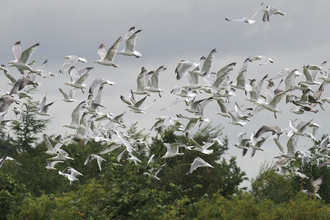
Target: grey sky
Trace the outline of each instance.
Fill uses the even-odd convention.
[[[37,101],[47,92],[47,102],[58,100],[48,111],[54,119],[48,130],[48,134],[73,132],[61,127],[70,121],[70,113],[78,103],[64,103],[58,88],[68,91],[69,87],[63,84],[70,79],[67,73],[59,74],[58,72],[64,62],[63,57],[67,55],[75,55],[84,57],[89,61],[85,64],[77,63],[78,68],[89,66],[95,66],[88,83],[98,76],[115,82],[115,86],[105,86],[101,103],[108,108],[102,111],[118,114],[126,110],[126,126],[139,120],[139,127],[148,129],[154,124],[154,118],[160,115],[175,116],[176,112],[188,115],[183,104],[166,111],[159,111],[177,98],[168,92],[176,85],[183,86],[188,83],[187,78],[176,82],[174,70],[181,58],[197,62],[202,55],[207,56],[214,47],[217,51],[211,71],[217,71],[222,67],[232,62],[238,62],[231,76],[234,81],[242,63],[246,58],[265,54],[273,59],[274,63],[261,66],[256,62],[250,63],[248,69],[248,78],[260,78],[268,73],[271,78],[284,68],[298,68],[301,72],[303,64],[319,64],[328,59],[330,49],[329,30],[330,18],[327,14],[330,7],[330,2],[326,0],[306,1],[265,1],[262,10],[267,5],[273,6],[286,13],[284,17],[277,15],[271,17],[271,22],[263,23],[261,11],[255,17],[256,22],[251,25],[245,23],[227,22],[224,18],[240,18],[248,15],[261,4],[261,1],[230,1],[224,0],[192,1],[185,0],[175,1],[108,1],[104,0],[88,1],[28,1],[2,1],[0,48],[0,62],[5,64],[14,58],[11,50],[16,40],[21,40],[22,51],[36,43],[42,42],[31,58],[37,62],[36,66],[41,65],[44,60],[49,59],[45,69],[57,74],[54,78],[41,79],[39,90],[34,96]],[[250,178],[256,176],[263,161],[271,162],[273,157],[278,154],[278,150],[272,140],[267,140],[264,146],[265,152],[258,152],[252,160],[249,155],[241,158],[241,151],[231,146],[237,141],[236,135],[246,130],[248,137],[262,125],[277,125],[285,129],[289,124],[289,119],[298,118],[287,110],[293,106],[280,103],[279,107],[284,113],[276,120],[271,112],[265,110],[251,119],[243,128],[228,124],[228,119],[215,114],[220,110],[215,101],[205,108],[205,115],[212,120],[214,125],[220,124],[226,127],[223,134],[229,137],[230,155],[238,157],[237,162]],[[136,89],[136,78],[143,65],[148,71],[157,69],[161,64],[168,68],[160,77],[160,86],[165,92],[160,99],[155,93],[145,101],[148,102],[157,99],[156,103],[147,110],[145,115],[137,115],[129,111],[124,103],[119,99],[120,95],[127,96],[130,89]],[[100,58],[97,53],[98,46],[103,42],[108,49],[119,36],[124,36],[132,25],[142,30],[137,39],[136,49],[142,53],[142,57],[138,59],[132,57],[116,56],[115,63],[120,64],[118,69],[92,63]],[[326,105],[326,112],[321,110],[318,114],[313,114],[314,121],[322,126],[318,132],[318,138],[329,131],[330,126],[324,123],[330,107]],[[244,91],[237,91],[237,97],[232,98],[230,103],[226,105],[228,109],[233,109],[235,101],[246,106],[253,106],[245,101]],[[305,138],[300,138],[299,145],[304,151],[313,143]],[[10,86],[6,86],[7,80],[1,73],[0,90],[10,90]],[[86,99],[87,95],[77,91],[74,98],[80,101]],[[307,114],[297,117],[301,120],[309,120],[312,116]],[[12,75],[19,77],[17,69],[9,68]],[[284,146],[288,138],[282,138],[281,142]],[[330,95],[327,87],[323,97]],[[207,97],[206,93],[198,95],[198,98]],[[124,46],[123,41],[118,50],[122,50]],[[297,80],[304,80],[303,75]]]

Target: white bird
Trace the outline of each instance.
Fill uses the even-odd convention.
[[[14,99],[13,95],[6,95],[1,97],[0,98],[1,102],[0,107],[0,113],[3,112],[7,111],[11,104],[15,102],[16,103],[18,104],[19,102],[18,100]]]
[[[45,94],[45,95],[40,101],[39,106],[40,108],[38,112],[36,113],[43,116],[49,116],[49,114],[47,113],[49,106],[50,106],[56,101],[46,104],[46,96],[48,94]]]
[[[198,157],[196,158],[195,158],[191,165],[189,172],[186,175],[190,174],[195,170],[200,167],[209,167],[214,168],[214,167],[202,159],[203,158]]]
[[[95,67],[89,67],[88,71],[85,73],[80,77],[79,78],[74,75],[71,75],[70,73],[71,80],[65,83],[65,85],[67,85],[71,86],[75,88],[82,89],[87,89],[87,84],[84,84],[84,83],[89,77],[91,73],[91,70]],[[83,93],[83,90],[82,91]]]
[[[265,65],[269,63],[269,62],[271,63],[275,62],[269,57],[260,55],[258,55],[254,57],[253,58],[254,61],[257,60],[259,61],[259,65]]]
[[[179,80],[188,73],[188,70],[193,67],[195,67],[199,64],[191,62],[187,60],[181,60],[178,64],[175,70],[176,75],[176,79]]]
[[[251,24],[255,23],[255,20],[252,20],[252,19],[258,12],[263,4],[262,2],[261,5],[257,8],[248,16],[244,17],[240,19],[231,19],[225,18],[225,20],[230,21],[244,22],[247,23]]]
[[[16,164],[21,165],[20,163],[19,163],[13,158],[6,155],[4,157],[0,159],[0,168],[1,168],[4,162],[4,161],[9,160],[14,161]]]
[[[115,56],[117,52],[119,45],[119,44],[122,40],[122,37],[119,37],[116,41],[106,52],[105,47],[103,43],[99,46],[98,51],[98,53],[101,59],[94,62],[95,63],[96,63],[107,66],[112,66],[117,68],[119,66],[113,62]]]
[[[52,155],[56,155],[58,151],[63,144],[61,143],[57,143],[54,148],[50,141],[47,135],[45,133],[43,136],[44,142],[47,147],[47,151],[45,153]]]
[[[134,94],[143,95],[149,95],[149,93],[145,90],[146,86],[146,76],[147,70],[143,67],[142,66],[141,71],[137,78],[137,89],[133,91]]]
[[[123,102],[129,105],[127,106],[135,113],[140,113],[144,114],[145,112],[144,110],[151,106],[156,100],[153,100],[153,102],[143,105],[142,105],[145,100],[148,96],[146,96],[138,101],[136,103],[134,96],[132,89],[130,92],[129,99],[128,101],[124,96],[121,95],[120,97]]]
[[[263,22],[267,22],[270,21],[270,17],[273,15],[274,15],[278,14],[283,16],[286,14],[277,9],[271,6],[266,6],[266,9],[262,10],[264,12],[262,20]]]
[[[69,90],[69,94],[65,93],[60,87],[59,90],[62,94],[64,98],[63,97],[62,101],[67,102],[72,102],[77,101],[73,99],[73,96],[76,90],[77,90],[76,88],[72,88]]]
[[[214,48],[206,58],[203,63],[202,67],[200,68],[199,64],[195,69],[194,69],[190,72],[195,73],[196,73],[200,76],[203,76],[205,73],[208,74],[213,63],[214,57],[214,56],[217,52],[215,48]]]
[[[5,75],[11,82],[9,83],[7,83],[7,85],[11,85],[14,86],[17,80],[18,79],[14,78],[10,73],[9,75],[9,70],[7,69],[5,65],[1,64],[0,66],[0,70],[3,70]]]
[[[47,159],[46,158],[47,164],[48,165],[44,168],[48,169],[55,170],[57,169],[53,167],[58,163],[64,163],[64,161],[55,161],[51,162],[51,160]]]
[[[52,160],[66,160],[71,159],[69,160],[74,160],[74,158],[69,157],[67,152],[61,149],[58,149],[57,153],[55,157],[49,158]]]
[[[115,83],[105,79],[101,77],[102,78],[95,78],[89,88],[89,93],[93,93],[93,92],[95,88],[95,87],[107,84],[110,85],[114,85]]]
[[[246,133],[247,132],[242,132],[237,135],[238,141],[239,142],[233,145],[234,146],[240,149],[247,149],[247,145],[250,143],[250,139],[243,139],[243,137]]]
[[[319,189],[323,179],[323,176],[322,176],[317,179],[311,182],[312,187],[312,191],[309,191],[309,189],[305,190],[301,190],[301,192],[307,195],[314,195],[318,197],[320,199],[322,199],[320,195],[317,193]]]
[[[37,48],[40,44],[41,43],[38,43],[32,46],[21,53],[21,42],[19,41],[17,41],[14,46],[13,45],[12,51],[16,59],[9,62],[8,63],[8,64],[12,64],[14,66],[20,71],[28,70],[33,72],[32,67],[28,65],[28,62],[33,53]]]
[[[164,143],[165,146],[167,150],[164,156],[160,157],[163,158],[169,158],[182,155],[185,153],[179,153],[179,147],[185,147],[185,144],[179,142],[175,142],[173,143]]]
[[[230,111],[228,111],[228,115],[230,116],[231,120],[232,121],[228,122],[234,125],[238,125],[242,127],[248,122],[246,121],[242,121],[238,119],[233,115],[232,110]]]
[[[148,172],[144,172],[143,174],[146,175],[148,175],[156,179],[156,180],[160,180],[161,179],[157,177],[158,174],[163,168],[166,164],[166,163],[157,168],[151,167],[153,168],[148,169]],[[151,159],[149,159],[148,164],[150,160]]]
[[[276,114],[277,112],[282,113],[282,111],[277,108],[277,106],[287,93],[293,89],[288,89],[290,90],[287,90],[278,94],[269,102],[267,102],[271,99],[269,97],[268,100],[262,102],[258,104],[258,106],[250,113],[253,115],[260,111],[264,109],[266,109],[270,111],[274,112],[275,119],[276,118],[277,118]]]
[[[134,32],[135,26],[132,26],[125,35],[124,40],[126,44],[125,49],[121,51],[120,51],[116,54],[119,54],[127,56],[134,56],[137,58],[141,57],[142,55],[141,53],[135,50],[136,39],[138,34],[139,33],[143,30],[141,29]]]
[[[102,171],[101,164],[104,160],[105,161],[106,160],[102,158],[102,157],[95,154],[90,154],[86,160],[84,164],[85,165],[89,162],[93,160],[93,159],[97,159],[98,166],[100,171]]]
[[[80,57],[73,55],[69,55],[67,56],[66,56],[62,59],[67,59],[62,66],[62,67],[59,72],[62,73],[65,71],[69,70],[71,66],[72,66],[79,61],[86,64],[87,60],[88,59]]]
[[[192,138],[190,139],[193,141],[194,145],[193,151],[194,150],[198,151],[204,154],[211,154],[213,153],[213,149],[207,149],[212,146],[215,142],[206,142],[208,143],[203,142],[203,145],[201,145],[198,143]]]
[[[79,124],[80,112],[81,108],[84,107],[85,107],[85,103],[87,102],[83,101],[81,103],[76,106],[71,115],[71,122],[72,123],[68,124],[62,126],[65,127],[75,129],[77,128]]]
[[[148,82],[146,87],[145,88],[146,91],[151,92],[158,93],[160,98],[161,96],[160,92],[164,92],[163,90],[159,88],[159,78],[161,73],[167,69],[162,65],[156,71],[152,71],[146,74],[147,77],[151,76],[149,81]]]
[[[70,184],[71,186],[72,182],[76,181],[77,180],[78,180],[76,177],[70,174],[61,172],[60,170],[58,173],[63,176],[67,178],[68,180],[69,178]]]

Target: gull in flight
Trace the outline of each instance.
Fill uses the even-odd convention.
[[[128,107],[135,113],[145,113],[145,111],[144,110],[151,106],[156,100],[152,100],[154,101],[148,104],[142,105],[145,100],[148,96],[146,96],[138,101],[136,103],[132,89],[130,92],[129,99],[128,101],[124,96],[121,95],[120,98],[124,103],[128,104]]]
[[[65,85],[69,85],[75,88],[82,89],[87,88],[87,84],[84,84],[84,83],[89,77],[91,73],[91,70],[95,67],[89,67],[88,71],[85,73],[80,77],[74,74],[70,74],[71,81],[66,82]],[[83,90],[82,91],[83,93]]]
[[[45,96],[41,99],[39,104],[40,108],[40,110],[36,113],[43,116],[49,116],[49,114],[47,113],[49,106],[50,106],[56,101],[46,104],[45,105],[46,101],[46,96],[48,94],[45,94]]]
[[[128,31],[124,38],[125,43],[126,41],[126,46],[124,50],[118,52],[117,54],[119,54],[127,56],[134,56],[137,58],[141,57],[142,55],[141,53],[135,50],[136,39],[138,34],[139,33],[143,30],[141,29],[140,29],[134,32],[135,26],[132,26]]]
[[[148,80],[147,87],[144,89],[149,92],[154,92],[159,94],[159,97],[161,97],[161,92],[165,92],[163,90],[159,88],[159,77],[162,72],[166,70],[167,69],[163,66],[160,66],[156,71],[152,71],[146,74],[147,77],[151,76],[150,80]]]
[[[317,193],[319,189],[323,179],[323,176],[322,176],[317,179],[311,182],[312,187],[312,191],[308,190],[310,189],[305,190],[301,190],[301,192],[307,195],[314,195],[318,197],[320,199],[322,199],[318,193]]]
[[[60,87],[59,90],[62,94],[64,98],[63,97],[62,101],[67,102],[72,102],[77,101],[73,99],[73,96],[76,90],[77,90],[76,88],[72,88],[69,90],[69,94],[65,93]]]
[[[133,91],[134,94],[145,95],[149,95],[149,93],[145,90],[146,84],[146,78],[147,70],[143,67],[142,66],[141,71],[137,78],[137,89]]]
[[[4,162],[4,161],[9,160],[15,161],[16,164],[21,165],[20,163],[19,163],[13,158],[6,155],[5,157],[4,155],[4,157],[0,159],[0,168],[1,168]]]
[[[209,167],[214,168],[214,167],[199,157],[198,157],[196,158],[195,158],[191,165],[190,169],[188,173],[186,175],[190,174],[195,170],[200,167]]]
[[[181,60],[178,64],[175,70],[176,75],[176,79],[179,80],[188,73],[188,70],[193,67],[195,67],[199,64],[191,62],[187,60]]]
[[[278,14],[283,16],[286,14],[277,9],[271,6],[266,6],[266,9],[262,10],[262,12],[264,12],[262,20],[263,22],[267,22],[270,21],[270,17],[273,15],[274,15]]]
[[[262,2],[261,5],[257,8],[248,16],[244,17],[240,19],[231,19],[225,18],[226,21],[230,21],[243,22],[251,24],[255,23],[255,20],[252,20],[252,19],[258,12],[263,4]]]
[[[86,58],[82,58],[74,55],[70,55],[66,56],[62,59],[67,59],[62,66],[62,67],[59,72],[62,73],[65,71],[69,70],[71,66],[72,66],[77,62],[79,61],[85,63],[87,62],[87,59]]]
[[[64,161],[55,161],[51,162],[51,160],[47,159],[46,158],[47,164],[48,165],[44,168],[49,169],[55,170],[57,169],[53,167],[58,163],[64,163]]]
[[[185,153],[179,153],[179,147],[185,147],[185,144],[179,142],[175,142],[173,143],[164,143],[164,144],[167,149],[167,150],[166,154],[162,157],[160,158],[169,158],[182,155]]]
[[[37,48],[40,44],[41,43],[38,43],[32,46],[21,53],[21,42],[19,41],[17,41],[14,46],[13,45],[12,51],[16,59],[9,62],[8,63],[8,64],[12,64],[14,66],[21,72],[25,70],[29,70],[29,71],[33,72],[32,68],[28,64],[28,62],[33,53]]]
[[[102,161],[104,161],[106,160],[102,158],[102,157],[95,154],[90,154],[86,160],[84,164],[85,165],[89,162],[94,159],[97,159],[98,166],[100,170],[101,171],[102,171],[101,166]]]
[[[63,125],[63,127],[65,127],[75,129],[78,127],[79,123],[80,111],[82,107],[85,107],[86,103],[87,102],[83,101],[81,103],[77,105],[75,109],[73,111],[71,115],[71,123],[66,125]]]
[[[122,37],[119,37],[114,44],[110,47],[108,51],[106,53],[105,46],[103,43],[99,46],[98,51],[98,53],[101,58],[101,59],[94,62],[95,63],[96,63],[107,66],[112,66],[117,68],[118,66],[117,64],[113,63],[114,58],[117,52],[119,45],[119,44],[122,40]]]

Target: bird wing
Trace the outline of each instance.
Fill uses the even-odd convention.
[[[126,41],[126,50],[129,51],[134,52],[135,48],[136,40],[138,33],[142,31],[142,29],[135,31]]]
[[[21,57],[20,56],[19,61],[26,64],[35,50],[36,50],[40,43],[38,43],[34,45],[22,52]]]
[[[122,39],[121,35],[109,49],[105,57],[104,56],[104,60],[114,61],[113,60],[117,52],[119,45],[119,44],[122,40]]]

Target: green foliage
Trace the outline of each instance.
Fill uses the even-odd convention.
[[[13,210],[17,210],[25,197],[30,197],[29,193],[27,193],[24,185],[22,184],[17,184],[14,179],[13,179],[8,175],[1,172],[0,173],[0,219],[7,219],[9,215]]]
[[[188,197],[193,200],[197,200],[206,194],[212,194],[220,190],[222,195],[227,196],[237,192],[239,184],[246,178],[244,172],[237,166],[235,157],[233,157],[228,161],[220,158],[228,148],[227,146],[221,146],[216,143],[209,148],[215,151],[211,154],[207,155],[197,151],[180,148],[180,152],[184,152],[184,155],[165,159],[161,159],[160,156],[164,155],[166,151],[166,147],[162,143],[172,143],[178,141],[189,145],[193,145],[186,137],[175,135],[173,130],[167,130],[159,137],[153,138],[151,152],[159,156],[155,158],[155,163],[162,164],[166,163],[166,165],[158,176],[162,180],[156,183],[154,187],[158,189],[170,190],[170,183],[181,186],[183,190],[189,190]],[[192,138],[202,146],[203,142],[208,142],[213,138],[218,137],[221,132],[222,128],[209,125],[198,131]],[[192,174],[186,175],[190,169],[190,165],[196,157],[201,157],[215,168],[200,168],[194,171]],[[178,198],[182,197],[183,195],[178,194]]]
[[[292,197],[301,190],[294,187],[294,185],[291,180],[287,177],[276,173],[272,170],[264,166],[263,166],[260,171],[256,179],[251,183],[252,191],[254,195],[259,201],[266,200],[272,200],[276,204],[285,202],[289,202]]]
[[[6,137],[15,149],[15,152],[26,152],[30,153],[33,148],[33,144],[37,143],[38,138],[37,136],[41,134],[45,130],[47,125],[50,121],[50,119],[38,119],[38,114],[36,114],[39,110],[39,103],[35,101],[29,99],[21,105],[21,109],[25,114],[25,120],[20,119],[11,121],[10,129],[12,134],[10,136],[9,132]]]

